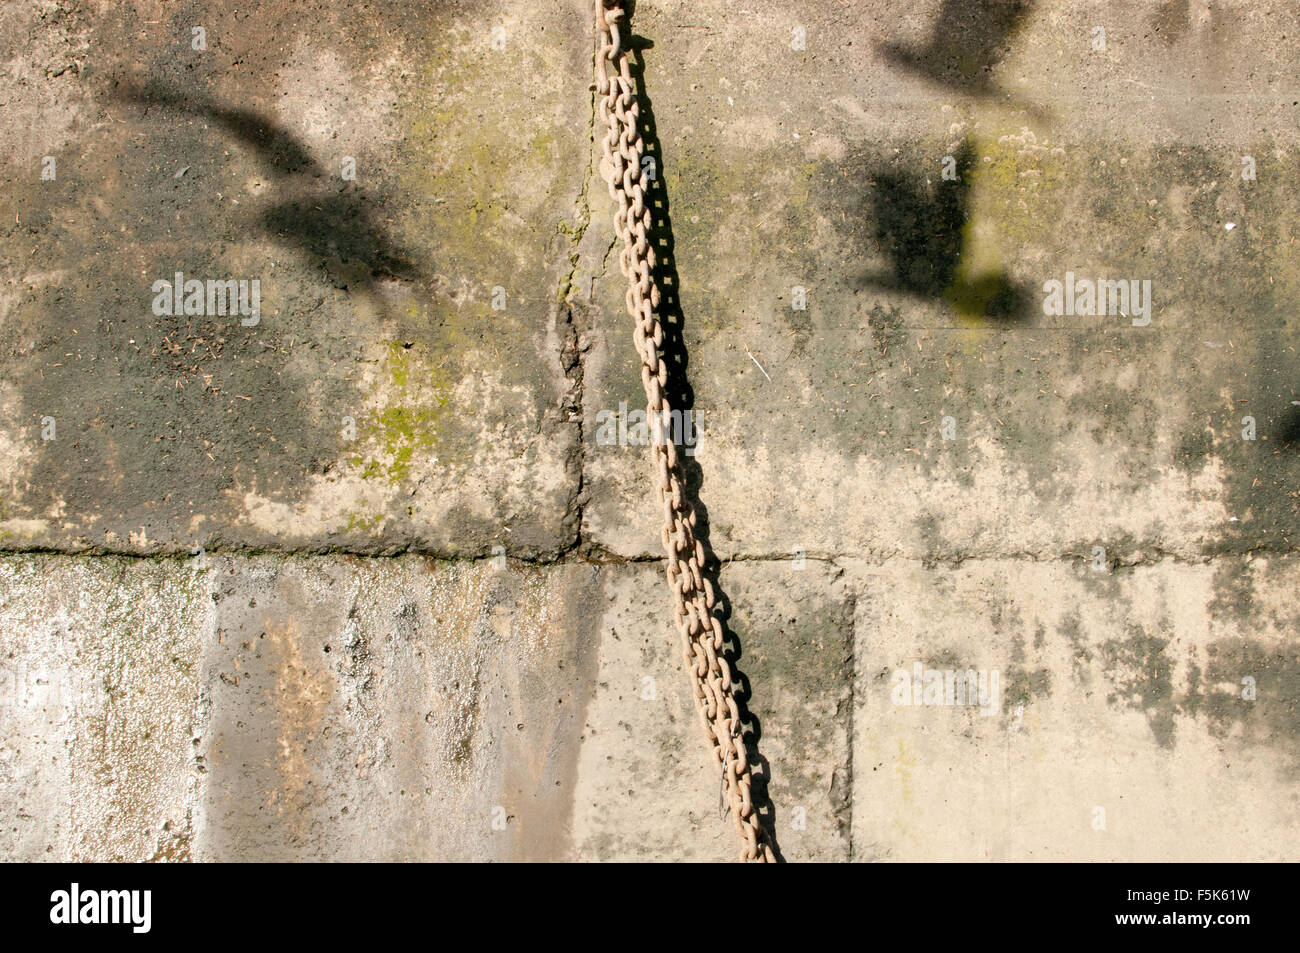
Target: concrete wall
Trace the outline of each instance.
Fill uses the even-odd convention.
[[[388,2],[358,11],[334,4],[23,3],[0,9],[0,855],[9,859],[731,859],[737,850],[672,632],[646,448],[605,443],[607,412],[643,404],[607,192],[597,173],[588,3]],[[696,414],[699,448],[689,462],[751,723],[764,811],[786,860],[1293,859],[1300,836],[1300,653],[1297,637],[1300,393],[1297,354],[1300,15],[1284,2],[693,3],[641,0],[633,17],[652,155],[675,400]],[[1043,283],[1066,276],[1151,281],[1150,312],[1046,314]],[[154,281],[258,278],[258,316],[156,313]],[[925,672],[972,672],[997,688],[980,707],[925,693]]]

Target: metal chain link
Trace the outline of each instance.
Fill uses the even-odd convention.
[[[674,613],[699,712],[720,766],[733,820],[743,840],[741,860],[768,862],[775,860],[751,797],[752,780],[729,663],[723,654],[723,629],[714,613],[715,593],[702,571],[705,561],[703,547],[695,535],[696,513],[686,494],[676,446],[665,434],[672,408],[665,392],[668,372],[661,355],[664,333],[659,313],[660,293],[653,276],[657,260],[649,239],[653,215],[647,204],[641,159],[646,150],[639,123],[640,111],[621,30],[627,25],[624,0],[595,0],[597,24],[596,91],[600,117],[606,130],[602,144],[601,173],[617,206],[614,223],[623,243],[619,264],[629,283],[625,304],[635,323],[634,340],[641,361],[656,478],[657,498],[665,519],[661,537],[667,557],[666,575],[674,600]]]

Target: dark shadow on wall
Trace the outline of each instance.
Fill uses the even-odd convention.
[[[1151,27],[1166,45],[1172,45],[1182,38],[1188,31],[1191,21],[1190,4],[1189,0],[1164,0],[1151,18]]]
[[[951,90],[979,97],[1005,97],[1006,93],[993,81],[993,70],[1006,55],[1014,37],[1021,28],[1033,6],[1033,0],[944,0],[927,41],[923,46],[907,46],[892,42],[879,42],[876,48],[891,64]]]
[[[318,163],[297,136],[250,110],[223,106],[201,92],[180,92],[156,81],[118,87],[111,98],[143,108],[146,115],[154,108],[181,116],[195,116],[212,123],[255,154],[279,188],[271,203],[259,212],[255,229],[319,262],[336,286],[345,289],[356,286],[369,289],[379,279],[419,280],[423,275],[408,252],[399,247],[378,222],[373,199],[354,182],[335,178]]]
[[[867,273],[858,278],[860,287],[883,289],[946,302],[964,316],[994,323],[1022,322],[1030,316],[1031,302],[1028,290],[1012,283],[1003,271],[971,276],[963,273],[961,265],[969,214],[970,187],[968,181],[974,158],[968,142],[954,156],[956,181],[935,181],[932,173],[900,168],[895,164],[870,165],[862,175],[871,184],[869,207],[865,210],[873,238],[890,263],[887,271]]]
[[[43,217],[23,213],[22,247],[74,278],[36,287],[19,323],[0,329],[0,350],[23,349],[25,359],[12,365],[24,416],[37,436],[44,417],[57,422],[57,435],[34,454],[25,494],[1,505],[5,515],[36,519],[48,510],[67,514],[49,522],[56,544],[117,549],[136,532],[145,548],[248,546],[240,526],[249,493],[279,502],[298,499],[347,452],[336,419],[318,408],[358,408],[358,386],[343,364],[362,360],[358,341],[393,309],[390,275],[414,279],[431,266],[422,247],[419,268],[385,231],[384,220],[395,206],[389,196],[342,181],[337,168],[326,170],[295,136],[246,108],[226,108],[201,90],[122,81],[100,92],[121,125],[67,168],[72,188],[33,191],[27,202]],[[285,250],[292,277],[275,288],[281,315],[246,326],[237,318],[151,309],[153,280],[181,273],[208,278],[270,277],[230,273],[229,247],[249,235]],[[370,298],[371,308],[319,317],[311,313],[326,297],[316,291],[329,282],[345,291],[329,298]],[[243,192],[243,180],[253,174],[263,183],[256,196]]]
[[[631,71],[635,80],[640,111],[640,129],[648,154],[655,159],[656,173],[647,198],[654,217],[649,238],[657,259],[653,277],[662,294],[659,311],[664,337],[661,354],[667,368],[666,394],[673,409],[693,410],[695,402],[687,371],[689,359],[683,336],[685,320],[678,293],[680,284],[675,265],[675,252],[668,194],[665,185],[663,153],[657,134],[652,104],[645,85],[643,50],[653,47],[652,41],[634,34],[629,41]],[[697,516],[696,537],[704,550],[706,562],[702,573],[715,590],[716,613],[724,631],[724,655],[732,669],[734,696],[744,727],[743,738],[752,768],[751,798],[776,860],[783,861],[776,835],[776,811],[769,792],[771,764],[759,751],[763,725],[749,707],[752,691],[750,681],[739,665],[744,652],[737,635],[728,623],[732,606],[720,583],[720,563],[710,543],[708,510],[700,498],[705,476],[694,457],[679,453],[687,497]]]
[[[1300,405],[1293,401],[1281,415],[1277,430],[1277,440],[1282,445],[1282,449],[1289,451],[1300,441]]]

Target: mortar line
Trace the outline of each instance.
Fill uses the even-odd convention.
[[[398,548],[369,550],[322,546],[293,549],[251,546],[204,548],[204,555],[232,558],[276,557],[285,558],[352,558],[378,561],[413,556],[441,562],[487,562],[501,557],[482,553],[469,555],[408,546]],[[910,554],[837,553],[830,555],[805,554],[805,559],[840,569],[842,560],[880,568],[892,562],[918,563],[927,568],[959,568],[964,562],[1088,562],[1092,557],[1086,551],[1044,555],[1025,552],[1000,553]],[[0,561],[36,555],[72,559],[114,559],[148,561],[188,561],[199,557],[188,548],[147,552],[98,548],[65,549],[51,546],[35,546],[0,550]],[[1285,557],[1300,554],[1300,548],[1263,545],[1237,550],[1224,549],[1188,555],[1154,548],[1152,556],[1130,560],[1112,558],[1108,565],[1112,570],[1154,566],[1163,562],[1201,566],[1223,558]],[[580,551],[572,544],[553,553],[533,554],[505,554],[508,560],[532,565],[664,563],[664,555],[650,554],[623,555],[586,540]],[[731,563],[760,563],[783,564],[794,561],[788,553],[772,554],[733,554],[719,560],[722,571]]]
[[[848,748],[846,756],[847,794],[847,863],[854,863],[854,840],[853,829],[856,793],[855,767],[856,725],[858,714],[858,707],[856,703],[856,690],[859,673],[858,668],[858,654],[856,650],[857,631],[856,620],[857,596],[855,592],[850,592],[846,606],[848,613],[850,666],[848,709]]]
[[[581,245],[591,221],[590,189],[596,153],[597,91],[593,83],[590,88],[588,118],[588,153],[578,197],[575,201],[576,224],[569,238],[568,258],[569,269],[563,283],[562,305],[566,309],[569,345],[573,348],[573,385],[578,444],[576,452],[577,484],[572,499],[575,523],[573,540],[559,552],[561,558],[583,550],[584,494],[586,488],[585,377],[586,372],[583,333],[591,329],[579,327],[574,300],[574,284],[582,265]],[[591,64],[593,73],[598,52],[593,43]]]

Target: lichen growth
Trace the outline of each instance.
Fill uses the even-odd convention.
[[[370,455],[355,456],[351,462],[362,467],[362,476],[367,479],[385,479],[395,486],[402,483],[410,476],[416,452],[433,453],[438,444],[440,418],[448,403],[448,386],[439,380],[438,368],[432,368],[412,354],[413,347],[399,341],[387,341],[382,370],[386,385],[382,390],[383,405],[374,413],[364,427],[363,434],[375,451]],[[363,529],[378,522],[377,517],[363,518],[349,515],[349,530],[355,525]]]

